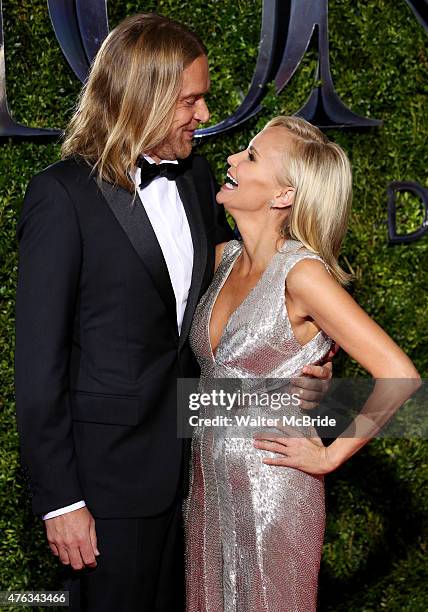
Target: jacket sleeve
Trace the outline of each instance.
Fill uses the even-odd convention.
[[[84,499],[79,483],[74,453],[69,386],[69,368],[75,307],[78,291],[82,252],[82,243],[76,211],[66,189],[55,177],[42,172],[29,183],[18,227],[19,257],[16,315],[15,384],[18,428],[23,466],[28,478],[34,513],[39,515]]]

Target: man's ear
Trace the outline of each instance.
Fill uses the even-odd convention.
[[[291,187],[287,187],[277,194],[275,196],[271,201],[271,208],[280,209],[285,209],[291,206],[294,201],[295,189]]]

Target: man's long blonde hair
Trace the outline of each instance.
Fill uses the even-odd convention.
[[[76,110],[67,128],[62,149],[62,157],[81,156],[97,170],[99,178],[121,186],[130,191],[135,189],[130,177],[138,157],[143,151],[149,151],[163,143],[172,126],[175,107],[181,87],[183,70],[200,56],[206,54],[206,50],[199,37],[182,24],[157,14],[148,13],[128,17],[108,35],[96,56],[87,81],[80,96]]]
[[[320,255],[328,266],[335,279],[342,284],[347,284],[352,276],[340,267],[337,260],[342,242],[347,230],[352,200],[352,174],[349,159],[341,147],[330,141],[320,130],[301,118],[284,116],[280,116],[269,121],[265,128],[284,127],[294,135],[294,143],[284,159],[278,179],[281,185],[292,187],[295,191],[294,200],[290,214],[281,230],[281,234],[300,241],[311,251]]]

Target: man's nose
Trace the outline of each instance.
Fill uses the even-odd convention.
[[[197,102],[196,110],[194,116],[199,122],[204,123],[208,121],[210,117],[210,113],[204,98],[200,98]]]

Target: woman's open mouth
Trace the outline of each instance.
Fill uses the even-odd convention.
[[[238,183],[236,179],[233,177],[231,175],[228,171],[227,173],[227,177],[224,187],[229,190],[233,190],[237,188],[238,187]]]

